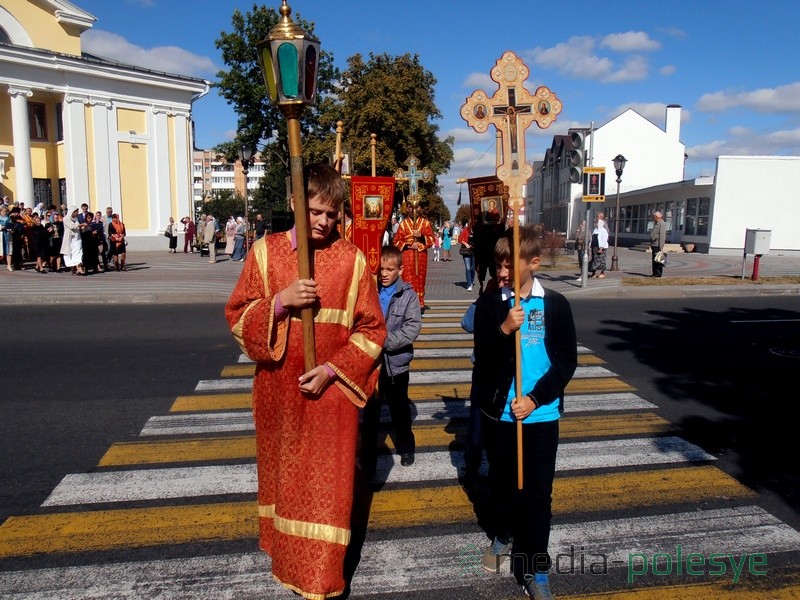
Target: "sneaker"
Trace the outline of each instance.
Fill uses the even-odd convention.
[[[467,289],[467,291],[472,291],[473,287],[472,286],[468,286]]]
[[[548,575],[545,573],[536,573],[533,579],[526,581],[522,587],[524,592],[527,597],[531,597],[535,600],[554,600],[554,596],[549,585]]]
[[[511,552],[513,544],[513,539],[503,540],[499,537],[495,537],[492,543],[483,554],[482,565],[485,570],[490,572],[499,573],[501,567],[507,560]]]
[[[414,453],[402,453],[401,456],[401,466],[407,467],[413,465],[415,461]]]

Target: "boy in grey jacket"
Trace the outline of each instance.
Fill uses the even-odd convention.
[[[414,464],[415,441],[412,429],[411,405],[408,396],[410,363],[413,357],[413,343],[420,333],[421,325],[421,312],[418,297],[412,286],[401,278],[403,270],[402,252],[393,246],[382,247],[380,274],[378,280],[379,297],[386,324],[387,333],[382,356],[382,367],[379,378],[377,397],[370,400],[364,408],[362,426],[361,463],[365,476],[369,479],[374,478],[377,462],[378,426],[382,404],[386,403],[389,409],[397,452],[401,457],[401,465],[405,467]]]

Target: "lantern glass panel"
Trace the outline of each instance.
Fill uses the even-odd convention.
[[[304,82],[304,93],[306,101],[310,101],[313,99],[315,92],[316,79],[317,57],[317,50],[313,45],[309,45],[306,50],[305,57]]]
[[[277,100],[277,88],[275,80],[275,72],[270,47],[267,43],[261,50],[261,56],[263,65],[262,69],[269,98],[274,102]]]
[[[296,98],[299,94],[298,52],[296,47],[292,43],[286,42],[280,45],[278,49],[277,56],[280,69],[281,85],[283,95],[288,98]]]

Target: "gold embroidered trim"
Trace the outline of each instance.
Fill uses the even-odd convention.
[[[374,359],[378,358],[382,350],[381,346],[373,342],[360,333],[355,333],[350,336],[349,341],[360,350],[369,356]]]
[[[273,574],[273,579],[286,588],[297,593],[310,600],[325,600],[330,597],[340,596],[344,593],[344,589],[322,594],[307,592],[295,586],[282,581]]]
[[[274,528],[284,534],[338,544],[345,545],[349,544],[351,532],[347,529],[319,523],[306,522],[302,521],[283,518],[276,514],[274,505],[259,505],[259,516],[265,518],[272,519]]]
[[[341,309],[326,308],[322,308],[318,310],[314,320],[316,323],[327,324],[336,324],[347,327],[352,320],[346,311]]]

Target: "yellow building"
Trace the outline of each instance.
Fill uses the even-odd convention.
[[[125,222],[132,249],[163,248],[163,231],[171,215],[177,219],[192,214],[192,151],[194,146],[191,105],[209,92],[210,82],[201,79],[153,71],[82,54],[80,34],[93,26],[96,18],[66,0],[0,0],[0,195],[29,206],[88,203],[93,212],[110,206]]]

